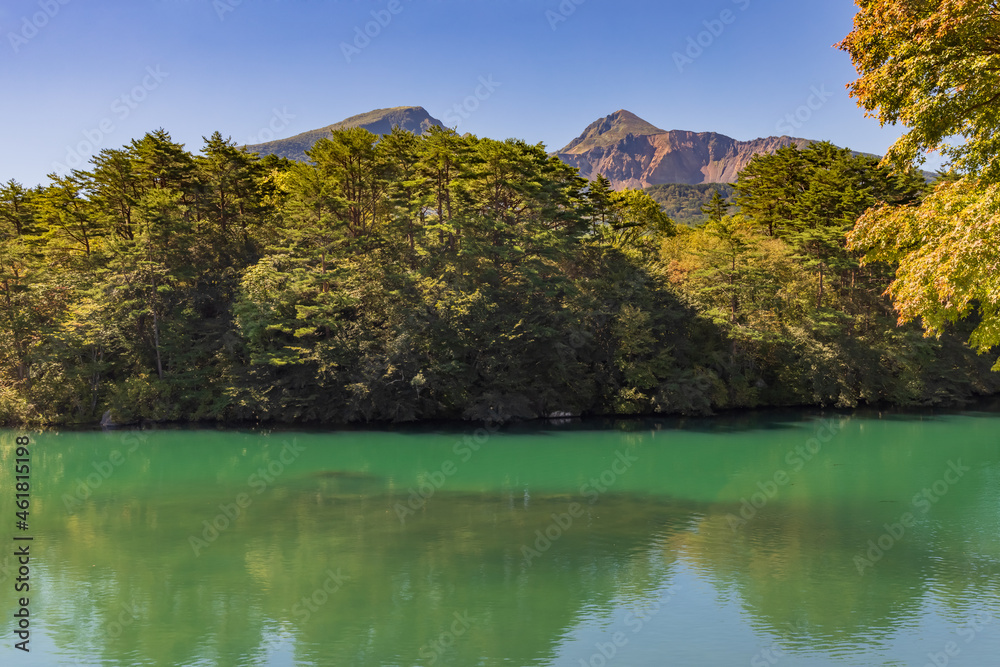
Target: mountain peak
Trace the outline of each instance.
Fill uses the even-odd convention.
[[[353,116],[328,127],[329,130],[344,129],[356,127],[362,127],[376,134],[389,134],[395,126],[411,131],[417,134],[421,134],[435,124],[441,126],[441,122],[433,118],[422,106],[402,106],[392,108],[380,109]]]
[[[431,116],[422,106],[402,106],[375,110],[353,116],[329,126],[283,139],[247,147],[248,151],[263,155],[273,154],[299,161],[308,161],[305,151],[310,149],[319,139],[329,137],[332,131],[360,127],[379,135],[390,134],[395,126],[418,135],[422,134],[434,126],[443,126],[442,122]]]
[[[583,153],[594,148],[614,145],[629,135],[640,136],[663,134],[665,131],[649,123],[628,110],[621,109],[589,125],[583,134],[566,146],[560,153],[578,154]]]
[[[608,178],[614,188],[640,188],[669,183],[695,184],[708,183],[732,183],[755,155],[772,153],[784,146],[794,145],[802,149],[812,141],[790,137],[768,137],[747,141],[739,141],[714,132],[664,131],[626,110],[622,109],[591,124],[582,135],[556,154],[566,163],[579,169],[581,176],[592,179],[601,174]]]
[[[622,122],[636,122],[643,123],[652,127],[653,126],[629,110],[623,109],[619,109],[607,117],[612,118]]]

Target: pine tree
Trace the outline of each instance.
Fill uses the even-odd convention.
[[[701,207],[701,212],[708,216],[710,221],[718,223],[724,218],[732,204],[725,200],[720,194],[718,190],[715,190],[709,203]]]
[[[598,225],[604,225],[608,223],[608,218],[612,210],[611,197],[613,193],[610,181],[602,174],[598,174],[594,180],[590,182],[588,193],[588,200],[590,201],[593,211],[593,216],[592,231],[596,232]]]

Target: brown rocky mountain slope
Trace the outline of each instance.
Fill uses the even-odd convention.
[[[624,187],[641,188],[668,183],[696,184],[705,183],[733,183],[755,154],[774,152],[784,146],[795,145],[802,149],[813,141],[785,136],[761,138],[748,141],[738,141],[721,134],[684,131],[663,131],[623,109],[590,125],[582,135],[556,154],[565,162],[579,169],[583,177],[591,178],[603,173],[617,190]]]
[[[713,132],[665,131],[622,109],[589,125],[581,136],[555,154],[568,164],[578,168],[584,177],[593,178],[600,173],[610,180],[614,188],[646,188],[654,185],[671,184],[733,183],[755,154],[771,153],[784,146],[795,145],[801,148],[811,144],[811,140],[783,136],[741,141]],[[332,130],[361,126],[377,134],[388,134],[395,126],[421,134],[431,127],[443,124],[421,107],[397,107],[360,114],[335,124],[287,138],[247,147],[249,151],[264,155],[273,154],[299,161],[307,161],[306,153],[321,137],[329,137]]]

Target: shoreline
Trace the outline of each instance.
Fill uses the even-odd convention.
[[[980,395],[966,401],[930,406],[879,404],[862,404],[852,407],[825,406],[814,404],[725,408],[706,414],[661,413],[626,415],[605,414],[511,419],[500,422],[477,420],[431,419],[394,422],[380,421],[343,423],[260,421],[212,421],[190,420],[159,421],[147,420],[103,426],[97,423],[0,424],[0,429],[13,430],[46,431],[60,430],[76,432],[130,430],[247,430],[349,432],[390,432],[398,430],[460,432],[473,428],[496,424],[507,430],[545,426],[567,428],[572,426],[602,424],[606,427],[629,422],[683,422],[706,423],[730,421],[752,417],[760,419],[785,413],[821,417],[831,414],[847,415],[912,416],[927,417],[974,412],[1000,412],[1000,392],[988,395]]]

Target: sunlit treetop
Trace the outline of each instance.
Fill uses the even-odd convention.
[[[981,188],[963,179],[955,182],[943,181],[921,206],[876,207],[864,215],[849,236],[851,247],[865,249],[867,261],[883,261],[898,264],[896,277],[890,288],[901,323],[921,318],[928,335],[940,335],[952,324],[979,311],[978,324],[968,342],[982,353],[994,353],[1000,345],[1000,252],[996,240],[1000,234],[1000,183]],[[999,360],[993,370],[1000,370]]]
[[[923,162],[925,154],[939,149],[958,171],[993,181],[1000,179],[1000,0],[858,0],[860,11],[856,16],[854,30],[837,46],[851,55],[860,77],[848,87],[865,111],[884,125],[901,123],[910,130],[894,144],[886,158],[898,166]]]

